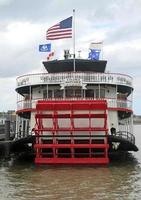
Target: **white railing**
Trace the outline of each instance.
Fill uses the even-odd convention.
[[[108,106],[108,108],[117,108],[117,109],[119,108],[132,110],[132,102],[128,100],[121,100],[117,99],[119,100],[112,98],[109,98],[104,100],[107,100]],[[36,104],[38,100],[48,100],[46,99],[34,99],[30,100],[26,100],[18,101],[17,104],[17,110],[30,109],[34,109],[36,108]],[[50,100],[86,100],[86,99],[82,98],[84,99],[80,98],[71,98],[63,99],[60,98],[56,99],[47,99]],[[92,99],[92,98],[87,98],[87,100],[89,99],[89,100],[93,100]],[[97,99],[93,99],[94,100],[99,100]]]
[[[77,80],[81,81],[83,85],[84,84],[88,84],[93,83],[97,84],[99,83],[106,84],[110,84],[123,85],[132,87],[132,77],[131,77],[127,75],[115,73],[98,73],[88,72],[82,73],[84,72],[80,72],[72,73],[74,72],[69,72],[67,73],[48,73],[36,74],[32,74],[21,76],[17,78],[17,88],[31,85],[46,84],[62,84],[68,80],[70,80],[73,82],[75,82]]]

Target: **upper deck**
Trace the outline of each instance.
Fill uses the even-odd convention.
[[[60,85],[62,89],[67,86],[79,86],[86,90],[86,85],[93,84],[102,84],[117,85],[122,88],[120,89],[121,91],[123,86],[125,91],[126,90],[131,90],[132,86],[132,79],[130,76],[122,74],[114,73],[105,73],[105,72],[107,61],[103,60],[97,60],[79,59],[75,59],[75,73],[74,70],[74,60],[72,59],[67,59],[63,60],[59,60],[47,61],[43,62],[44,66],[48,73],[41,73],[24,75],[17,78],[17,84],[16,91],[22,94],[22,92],[28,88],[28,86],[46,85]]]

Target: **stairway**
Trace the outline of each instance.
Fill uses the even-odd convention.
[[[35,163],[38,164],[109,164],[108,151],[109,145],[107,139],[108,130],[107,127],[107,102],[104,100],[64,100],[60,101],[55,100],[51,101],[47,100],[45,101],[38,101],[36,107],[36,113],[35,118],[36,122],[35,129],[35,133],[36,141],[34,147],[36,152]]]

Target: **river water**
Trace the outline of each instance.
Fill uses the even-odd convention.
[[[16,160],[4,161],[0,160],[0,200],[139,200],[141,197],[141,151],[137,151],[127,155],[117,159],[118,160],[113,161],[107,166],[60,166],[55,167],[51,166],[35,166],[33,162],[29,161]],[[136,143],[139,149],[141,149],[141,125],[135,125],[134,128],[136,139]]]

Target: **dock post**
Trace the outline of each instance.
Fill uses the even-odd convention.
[[[5,141],[10,140],[10,122],[11,121],[7,120],[5,122]]]
[[[4,151],[5,158],[9,158],[10,152],[10,142],[9,144],[10,138],[10,122],[11,121],[7,120],[5,122],[5,153]]]

